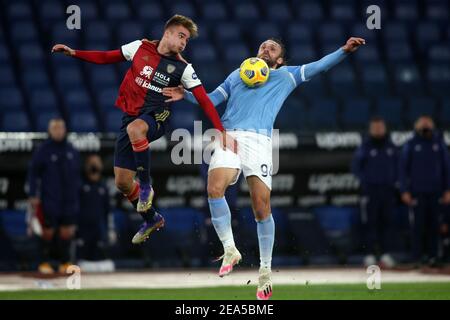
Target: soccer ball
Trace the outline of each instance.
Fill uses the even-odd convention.
[[[263,59],[252,57],[244,60],[240,66],[240,72],[239,70],[240,77],[244,83],[249,87],[257,87],[262,85],[267,82],[268,78],[269,78],[270,70],[267,64]]]

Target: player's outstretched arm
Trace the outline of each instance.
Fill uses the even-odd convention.
[[[52,53],[60,53],[89,62],[99,64],[107,64],[121,62],[126,60],[122,53],[120,49],[108,51],[91,51],[75,50],[63,44],[56,44],[52,49]]]
[[[194,104],[199,104],[193,93],[184,89],[181,85],[177,87],[169,87],[163,88],[163,95],[170,98],[164,101],[167,102],[173,102],[178,101],[184,99]],[[225,97],[221,91],[220,86],[207,95],[210,99],[214,106],[216,106],[225,101]]]
[[[342,61],[348,54],[353,52],[357,50],[360,46],[365,44],[365,40],[361,38],[352,37],[347,40],[346,44],[334,52],[325,56],[319,60],[314,62],[303,65],[300,70],[302,80],[307,81],[316,75],[327,71]]]

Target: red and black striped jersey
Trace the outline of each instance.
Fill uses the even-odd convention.
[[[160,114],[170,107],[170,103],[164,101],[168,98],[162,95],[162,90],[165,87],[173,87],[181,85],[188,90],[192,90],[196,87],[201,86],[201,82],[198,78],[191,64],[188,63],[179,56],[165,56],[158,53],[157,48],[159,42],[155,41],[141,40],[137,40],[121,47],[121,51],[124,58],[132,63],[125,76],[120,87],[116,105],[126,113],[130,115],[138,115],[144,112],[154,111],[156,114]]]

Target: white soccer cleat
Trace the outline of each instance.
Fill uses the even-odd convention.
[[[259,270],[259,275],[258,286],[256,294],[257,300],[268,300],[271,298],[273,290],[272,286],[272,282],[271,275],[272,273],[270,269],[261,267]]]
[[[238,264],[242,259],[242,257],[240,253],[237,249],[235,246],[225,249],[224,255],[218,258],[216,261],[223,259],[221,267],[219,271],[219,276],[222,277],[232,272],[234,265]]]

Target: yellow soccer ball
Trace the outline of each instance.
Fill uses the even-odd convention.
[[[253,57],[247,59],[243,61],[240,67],[240,77],[246,86],[251,87],[258,87],[262,85],[267,82],[268,78],[269,78],[270,70],[267,64],[263,59]]]

